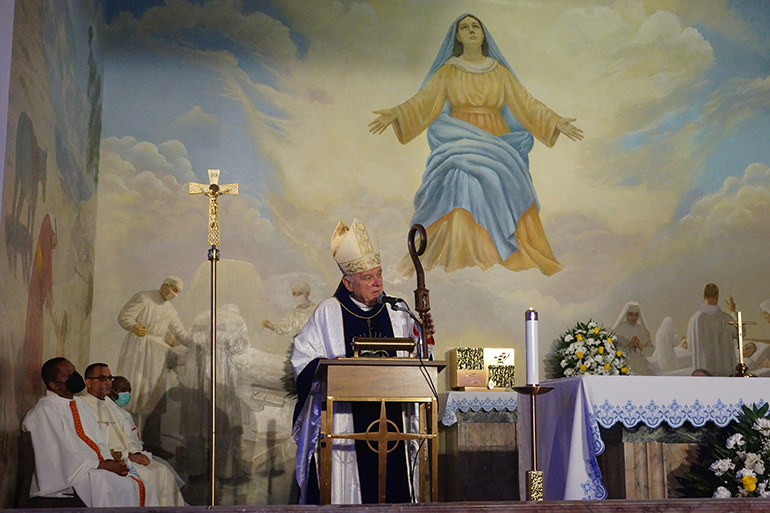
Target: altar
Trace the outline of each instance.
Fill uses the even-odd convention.
[[[703,427],[708,421],[722,427],[736,419],[742,405],[756,404],[761,405],[770,400],[770,380],[755,378],[701,377],[679,376],[582,376],[547,381],[540,384],[555,388],[549,393],[537,396],[537,417],[538,467],[545,475],[545,500],[595,500],[607,498],[607,488],[597,459],[605,450],[602,428],[609,429],[619,425],[629,429],[641,424],[651,429],[664,424],[677,429],[687,423],[696,428]],[[519,444],[520,480],[531,465],[531,412],[528,398],[519,397]]]
[[[519,501],[517,439],[517,393],[509,391],[451,391],[439,393],[440,426],[439,481],[439,497],[442,502],[497,501]]]

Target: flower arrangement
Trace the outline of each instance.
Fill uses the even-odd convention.
[[[769,402],[760,407],[743,405],[737,420],[724,428],[714,429],[709,443],[700,447],[697,459],[687,474],[678,480],[683,487],[682,493],[687,497],[708,497],[719,498],[742,497],[757,497],[770,498],[770,420],[768,416]]]
[[[626,356],[618,347],[615,341],[615,335],[608,330],[599,327],[597,323],[589,319],[588,323],[577,323],[575,327],[565,332],[555,341],[549,358],[550,362],[550,373],[552,378],[568,377],[582,375],[627,375],[629,370]]]

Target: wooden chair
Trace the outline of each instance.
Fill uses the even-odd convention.
[[[82,500],[76,494],[72,497],[61,498],[49,497],[30,497],[30,490],[35,468],[35,463],[33,447],[30,433],[21,429],[18,439],[18,464],[17,481],[15,495],[14,508],[38,509],[43,508],[71,508],[86,507]]]

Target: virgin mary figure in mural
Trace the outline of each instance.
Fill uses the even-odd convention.
[[[431,150],[421,184],[414,198],[415,211],[410,222],[425,225],[428,236],[428,247],[421,259],[425,270],[441,265],[448,273],[466,267],[477,266],[485,270],[497,263],[514,272],[534,268],[549,276],[561,270],[546,237],[539,216],[539,204],[530,174],[528,156],[535,138],[551,148],[562,133],[573,141],[583,140],[582,130],[573,125],[574,118],[563,118],[530,95],[517,79],[489,33],[475,16],[464,14],[452,24],[419,92],[395,108],[373,111],[380,116],[369,124],[369,132],[381,135],[391,124],[399,141],[405,144],[427,129],[428,142]],[[412,268],[408,256],[398,268],[406,275]]]

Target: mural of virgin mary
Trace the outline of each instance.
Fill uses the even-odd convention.
[[[583,140],[582,130],[571,124],[575,119],[561,117],[529,94],[519,82],[489,33],[475,16],[463,14],[450,26],[439,52],[419,91],[407,101],[391,109],[373,111],[380,116],[369,124],[369,132],[381,135],[391,124],[399,141],[406,144],[427,129],[428,142],[431,150],[420,186],[414,198],[415,211],[410,222],[426,226],[428,245],[421,259],[425,270],[439,266],[450,272],[466,267],[478,266],[484,271],[497,263],[514,272],[535,268],[549,276],[561,269],[546,237],[539,216],[539,204],[529,170],[528,156],[535,138],[550,148],[562,133],[573,141]],[[404,274],[411,273],[411,261],[407,257],[398,268]]]

